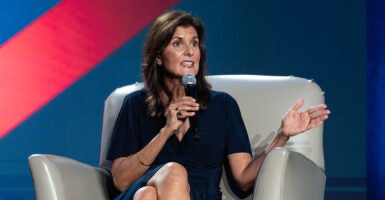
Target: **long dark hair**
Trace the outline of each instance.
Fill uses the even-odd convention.
[[[172,93],[165,84],[164,79],[165,72],[164,67],[156,64],[156,58],[161,55],[166,46],[168,45],[177,27],[182,26],[193,26],[198,34],[199,41],[199,47],[201,55],[199,65],[199,70],[196,76],[196,85],[198,98],[197,101],[200,105],[200,109],[205,110],[210,99],[210,84],[206,81],[205,77],[207,73],[207,60],[204,39],[204,27],[202,22],[197,18],[183,11],[170,11],[158,17],[153,24],[146,38],[144,49],[144,54],[142,66],[142,70],[145,86],[148,90],[148,96],[146,100],[147,108],[150,115],[154,117],[158,117],[164,113],[164,108],[161,99],[161,93],[164,92],[168,98],[168,105],[172,99]]]

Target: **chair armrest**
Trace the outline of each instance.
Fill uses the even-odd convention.
[[[324,194],[326,178],[324,171],[313,162],[302,154],[283,148],[275,148],[268,154],[263,162],[255,184],[253,199],[264,200],[324,200]]]
[[[34,184],[36,197],[37,200],[62,200],[87,199],[102,200],[109,199],[109,194],[113,186],[111,176],[107,170],[95,167],[64,157],[53,155],[36,154],[29,156],[28,161]]]

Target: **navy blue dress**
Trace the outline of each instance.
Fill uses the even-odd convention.
[[[211,99],[206,110],[198,112],[199,123],[201,130],[199,139],[194,138],[192,129],[189,130],[180,142],[175,135],[171,136],[146,173],[125,191],[120,194],[116,199],[131,199],[136,191],[145,184],[161,166],[168,162],[177,162],[183,165],[187,169],[191,194],[191,199],[206,199],[210,200],[221,199],[222,194],[219,187],[222,171],[222,166],[226,160],[228,154],[239,152],[246,152],[251,154],[251,148],[246,129],[238,106],[234,98],[223,92],[211,91]],[[127,95],[124,100],[123,105],[117,120],[111,141],[107,158],[110,160],[136,153],[144,147],[166,124],[166,118],[162,116],[158,118],[150,117],[147,113],[145,103],[147,92],[146,90],[140,90]]]

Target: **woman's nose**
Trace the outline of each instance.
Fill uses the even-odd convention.
[[[185,52],[185,54],[189,56],[193,56],[194,54],[194,47],[190,45],[187,45]]]

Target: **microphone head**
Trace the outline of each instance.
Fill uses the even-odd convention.
[[[196,79],[194,75],[190,74],[186,74],[182,77],[182,81],[183,85],[196,85]]]

